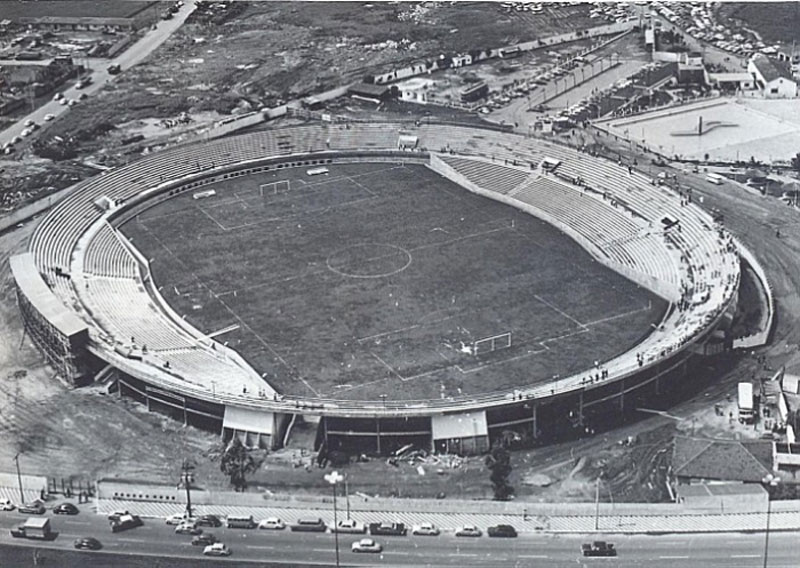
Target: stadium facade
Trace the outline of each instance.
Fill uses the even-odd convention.
[[[448,124],[359,123],[322,123],[257,132],[164,150],[81,183],[39,222],[26,252],[10,259],[19,305],[29,335],[59,374],[76,384],[98,380],[110,381],[119,391],[184,422],[242,438],[249,446],[283,447],[300,420],[316,427],[317,448],[384,454],[409,443],[443,452],[482,452],[497,438],[513,435],[539,444],[597,430],[634,416],[639,408],[665,405],[695,379],[694,369],[706,357],[732,347],[726,331],[736,309],[740,276],[740,246],[717,220],[692,203],[690,195],[679,194],[626,167],[562,146],[500,130]],[[670,302],[662,320],[633,348],[580,373],[551,380],[536,379],[510,390],[453,398],[412,401],[368,400],[354,401],[288,396],[276,391],[234,350],[193,328],[174,312],[152,281],[147,259],[115,228],[153,205],[222,180],[289,168],[311,168],[353,162],[422,163],[468,190],[513,206],[552,224],[576,241],[597,261]]]

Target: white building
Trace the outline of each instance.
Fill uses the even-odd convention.
[[[757,87],[762,93],[765,98],[793,98],[797,96],[797,84],[792,77],[791,71],[788,63],[772,59],[762,54],[755,54],[748,63],[747,71],[753,78]]]
[[[411,78],[396,85],[400,96],[400,100],[408,102],[423,104],[427,104],[432,94],[432,88],[434,84],[434,80],[423,78]]]

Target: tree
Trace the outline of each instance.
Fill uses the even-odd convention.
[[[222,472],[230,477],[230,481],[236,491],[245,491],[247,484],[246,479],[246,475],[253,472],[257,469],[257,464],[239,439],[235,436],[228,445],[221,459],[220,468]]]
[[[512,470],[509,451],[502,444],[496,444],[486,459],[485,463],[491,472],[490,478],[494,492],[494,500],[503,501],[507,501],[511,499],[514,493],[514,488],[509,484],[508,480]]]

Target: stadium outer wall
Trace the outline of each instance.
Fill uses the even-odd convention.
[[[483,400],[457,401],[441,404],[436,401],[424,408],[400,408],[367,402],[348,408],[312,400],[242,400],[187,388],[170,386],[97,341],[90,341],[86,363],[95,369],[105,362],[104,376],[117,382],[118,392],[141,400],[151,409],[165,412],[186,423],[218,431],[225,436],[238,435],[249,445],[276,447],[283,445],[298,419],[318,424],[316,447],[349,451],[385,453],[409,443],[444,451],[466,453],[484,451],[494,439],[510,435],[539,444],[581,434],[590,434],[635,416],[637,408],[663,406],[692,376],[691,370],[702,353],[702,346],[726,315],[724,308],[701,332],[668,356],[632,372],[614,376],[610,380],[566,390],[553,385],[549,394],[525,395],[508,394]],[[362,151],[349,152],[271,157],[244,166],[240,164],[182,177],[176,181],[160,185],[156,191],[141,192],[114,213],[119,216],[137,207],[145,208],[164,198],[197,188],[247,168],[269,163],[274,167],[304,167],[342,161],[406,160],[416,162],[429,159],[425,152]],[[29,308],[23,314],[27,324],[44,316]],[[26,284],[17,280],[18,294],[25,295]],[[256,415],[256,428],[247,422]],[[733,305],[736,294],[732,294],[728,305]]]

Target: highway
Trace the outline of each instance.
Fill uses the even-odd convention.
[[[159,22],[154,29],[149,30],[135,43],[114,59],[106,59],[90,60],[92,83],[82,89],[76,89],[74,82],[68,87],[63,86],[57,91],[62,93],[66,99],[77,100],[82,93],[90,96],[103,88],[105,84],[115,77],[107,72],[107,67],[114,64],[120,65],[122,72],[143,60],[168,39],[173,32],[178,29],[194,9],[194,0],[189,0],[172,19]],[[44,117],[49,113],[57,117],[71,110],[69,106],[60,104],[56,101],[51,100],[27,115],[22,117],[15,123],[0,133],[0,146],[10,141],[16,136],[20,135],[25,128],[24,122],[31,119],[42,127],[31,135],[29,140],[39,136],[49,123],[44,121]]]
[[[352,566],[590,566],[598,565],[637,566],[746,568],[763,565],[764,533],[616,536],[606,538],[617,546],[620,555],[615,559],[585,558],[580,555],[580,543],[604,537],[593,536],[523,533],[517,539],[475,538],[458,538],[448,531],[437,537],[410,536],[402,537],[374,537],[385,547],[382,554],[358,554],[351,552],[350,546],[360,535],[339,535],[341,565]],[[51,542],[16,539],[10,536],[9,529],[29,517],[15,512],[0,512],[0,550],[9,545],[59,550],[71,550],[73,541],[81,536],[95,536],[105,545],[101,552],[82,552],[86,556],[94,555],[104,558],[99,564],[83,562],[87,566],[109,564],[112,554],[124,558],[145,557],[174,558],[176,567],[202,558],[202,547],[191,546],[191,536],[174,534],[174,527],[166,525],[162,519],[145,519],[145,526],[118,533],[111,533],[106,518],[90,512],[85,504],[83,512],[73,517],[49,515],[57,538]],[[335,565],[335,539],[333,534],[239,529],[207,529],[232,549],[232,556],[215,562],[269,562],[284,565]],[[770,538],[769,567],[797,567],[796,551],[797,533],[771,533]]]

